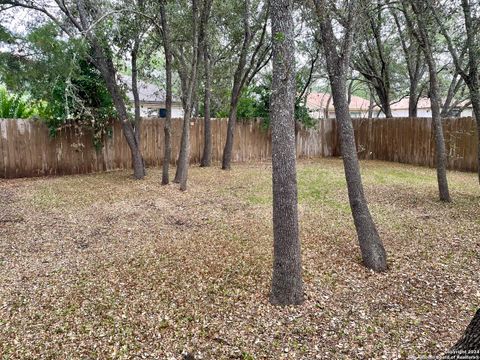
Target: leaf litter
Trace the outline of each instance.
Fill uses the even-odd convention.
[[[480,226],[480,191],[475,174],[449,172],[453,204],[438,202],[434,170],[404,165],[371,161],[361,162],[365,187],[371,210],[388,253],[389,271],[377,275],[362,266],[344,183],[342,163],[339,159],[301,160],[298,165],[300,222],[306,302],[299,307],[273,307],[268,302],[272,255],[271,194],[271,169],[269,163],[237,164],[228,172],[213,168],[191,167],[188,192],[181,193],[176,185],[160,186],[160,169],[150,169],[144,182],[129,179],[129,170],[89,175],[33,179],[0,180],[0,353],[4,359],[45,358],[180,359],[188,354],[198,359],[398,359],[440,355],[456,341],[465,328],[479,304]]]

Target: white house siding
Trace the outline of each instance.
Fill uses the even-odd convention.
[[[159,111],[161,108],[165,108],[165,104],[141,104],[141,116],[144,117],[158,117],[159,115]],[[174,103],[173,105],[172,103],[172,118],[182,118],[184,114],[182,106],[179,104]]]
[[[473,109],[471,108],[468,108],[464,109],[461,113],[461,117],[472,117],[473,115]]]
[[[409,117],[409,110],[407,109],[392,109],[392,115],[395,119],[395,117],[402,118]],[[431,117],[431,110],[426,108],[421,108],[423,109],[417,109],[417,117]]]

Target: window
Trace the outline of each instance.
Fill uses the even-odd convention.
[[[457,107],[456,107],[454,108],[453,108],[449,111],[448,116],[453,117],[460,117],[461,115],[461,109]]]

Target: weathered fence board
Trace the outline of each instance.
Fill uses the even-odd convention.
[[[374,159],[435,167],[435,147],[432,124],[432,120],[428,118],[396,118],[392,119],[353,119],[358,154],[360,159]],[[478,167],[477,156],[476,126],[473,118],[453,118],[444,120],[443,124],[447,155],[449,169],[464,171],[477,171]]]
[[[2,119],[0,123],[0,177],[7,178],[86,173],[104,171],[131,167],[130,151],[118,123],[114,124],[111,136],[105,139],[103,147],[98,150],[93,146],[91,135],[87,133],[77,134],[73,128],[60,131],[55,137],[50,137],[48,129],[43,123],[36,121]],[[354,119],[353,123],[355,131],[358,154],[361,159],[376,159],[428,166],[434,166],[435,162],[434,140],[431,119],[409,118],[395,119]],[[449,169],[466,171],[477,171],[477,146],[475,121],[471,118],[445,119],[444,126]],[[321,120],[315,129],[299,129],[297,136],[297,153],[299,157],[325,157],[342,155],[335,119]],[[259,121],[237,123],[233,152],[233,161],[240,162],[269,160],[271,156],[271,144],[270,133],[262,128]],[[149,119],[142,120],[141,133],[141,147],[147,166],[158,166],[162,164],[164,138],[163,119]],[[226,119],[213,119],[212,124],[212,160],[220,162],[226,137],[227,125]],[[198,163],[202,157],[204,124],[201,118],[191,123],[191,163]],[[172,123],[172,145],[173,163],[178,155],[182,126],[182,119],[174,119]]]

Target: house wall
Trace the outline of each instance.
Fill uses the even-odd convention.
[[[409,117],[409,113],[408,109],[392,109],[392,114],[394,118],[405,118]],[[420,118],[432,118],[431,108],[421,108],[417,110],[417,116]],[[352,110],[354,109],[350,110],[350,114],[352,118],[368,118],[368,111]],[[310,111],[310,116],[315,119],[324,119],[324,109],[318,110]],[[472,117],[473,113],[471,108],[465,108],[462,112],[460,117]],[[386,118],[382,111],[378,116],[374,110],[372,117],[375,118]],[[329,118],[335,118],[335,113],[333,110],[329,112]]]
[[[392,109],[392,116],[395,118],[404,118],[409,117],[409,110],[407,109]],[[433,115],[431,115],[431,110],[426,108],[422,108],[417,110],[417,116],[423,118],[429,118]],[[385,116],[382,112],[380,118],[384,118]]]
[[[353,118],[367,118],[368,116],[368,110],[352,110],[354,109],[350,110],[350,116]],[[310,112],[310,116],[314,119],[323,119],[324,117],[324,110],[316,110]],[[333,110],[329,111],[328,118],[332,118],[330,119],[336,118],[335,112],[336,111]],[[373,113],[373,117],[377,116],[376,115],[375,110]]]
[[[165,108],[165,104],[143,104],[142,103],[140,112],[142,117],[158,117],[159,111],[161,108]],[[172,118],[182,118],[184,114],[181,104],[175,103],[173,104],[172,105]]]

